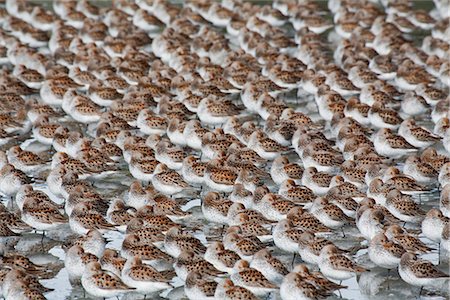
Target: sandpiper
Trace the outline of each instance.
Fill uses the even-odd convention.
[[[328,245],[334,245],[332,242],[324,238],[315,237],[313,232],[306,231],[306,232],[301,233],[298,239],[298,251],[303,261],[314,265],[318,265],[320,260],[320,254],[323,248]]]
[[[234,284],[232,280],[228,279],[224,279],[224,280],[220,282],[217,286],[214,296],[217,298],[227,300],[235,300],[240,299],[245,300],[257,300],[258,298],[249,290],[241,286],[237,285]]]
[[[218,270],[210,263],[203,258],[196,255],[195,253],[188,250],[183,250],[177,258],[174,264],[174,269],[177,275],[181,280],[185,281],[189,273],[194,271],[198,272],[203,275],[216,276],[223,274],[224,273]]]
[[[199,273],[200,272],[193,271],[188,274],[185,282],[185,286],[184,290],[188,298],[192,300],[196,299],[200,299],[205,300],[213,299],[218,285],[218,283],[211,279]]]
[[[430,262],[425,260],[419,259],[416,255],[412,253],[407,252],[402,255],[398,269],[399,274],[402,279],[406,282],[412,285],[416,286],[420,286],[421,288],[434,287],[438,286],[449,279],[449,275],[443,272]]]
[[[439,244],[441,238],[442,232],[445,226],[449,226],[449,222],[450,222],[449,218],[444,216],[440,210],[436,208],[432,208],[427,212],[425,217],[422,222],[422,231],[423,235],[434,242],[438,242]]]
[[[184,180],[180,174],[174,171],[168,169],[167,165],[160,163],[155,168],[153,177],[151,179],[153,186],[159,191],[166,194],[171,195],[178,194],[189,189],[190,187]]]
[[[94,255],[90,253],[85,253],[82,247],[78,246],[79,245],[74,245],[67,251],[66,256],[64,262],[66,268],[69,274],[70,279],[74,281],[78,279],[79,281],[84,273],[87,265],[92,262],[97,262],[98,258]]]
[[[439,206],[442,213],[445,217],[449,218],[450,216],[450,184],[446,184],[443,188],[441,192],[441,194]]]
[[[389,157],[395,158],[399,158],[409,153],[417,151],[415,147],[406,141],[403,137],[395,135],[387,128],[380,129],[375,135],[374,142],[375,148],[378,154]]]
[[[295,203],[295,204],[304,205],[310,203],[315,200],[315,195],[311,189],[305,186],[298,185],[291,179],[287,179],[279,186],[278,194]]]
[[[383,233],[379,233],[373,237],[370,241],[368,251],[370,260],[378,266],[389,269],[392,269],[397,267],[403,254],[407,251],[400,245],[390,241],[388,241],[387,237]]]
[[[121,272],[125,264],[126,260],[122,257],[119,254],[116,250],[106,248],[102,256],[99,260],[100,264],[101,264],[101,268],[114,274],[118,276],[121,276]]]
[[[224,272],[231,273],[234,266],[237,261],[240,260],[240,256],[234,252],[230,250],[225,249],[223,244],[220,242],[213,242],[208,246],[204,256],[205,260],[211,263],[217,269]]]
[[[418,238],[409,233],[399,225],[395,224],[390,226],[385,230],[385,234],[388,239],[398,244],[403,247],[406,251],[418,254],[424,253],[431,252],[432,248],[429,247],[423,242]]]
[[[432,166],[427,163],[423,162],[418,156],[411,155],[405,160],[405,164],[403,172],[408,176],[410,176],[414,179],[421,184],[431,184],[437,180],[438,173]]]
[[[42,205],[42,201],[37,198],[28,198],[24,203],[22,213],[22,220],[29,225],[35,229],[44,231],[54,229],[59,227],[63,224],[67,223],[67,217],[61,214],[57,208],[53,206],[47,205]]]
[[[343,230],[343,226],[347,224],[351,224],[355,221],[346,215],[344,213],[337,205],[330,203],[324,198],[316,198],[310,208],[310,212],[321,222],[326,226],[333,229],[339,229]]]
[[[234,265],[233,272],[230,277],[234,284],[241,286],[249,290],[253,293],[258,296],[263,296],[274,291],[277,287],[272,283],[260,272],[250,267],[248,262],[244,260],[240,260]]]
[[[287,269],[282,262],[272,255],[267,248],[259,251],[254,255],[253,259],[250,263],[250,267],[255,269],[261,272],[269,281],[274,282],[280,285],[283,280],[284,276],[288,274],[288,270]]]
[[[404,222],[419,223],[424,219],[425,212],[423,210],[412,198],[411,196],[405,195],[395,189],[393,189],[387,194],[386,199],[385,207],[396,217]]]
[[[148,264],[157,269],[162,269],[167,268],[172,260],[170,256],[152,244],[147,242],[143,240],[137,235],[133,233],[128,233],[122,243],[120,251],[121,256],[126,259],[129,259],[135,256],[139,256],[143,262]]]
[[[346,280],[356,275],[354,274],[365,272],[366,269],[358,265],[353,261],[344,255],[343,254],[339,254],[337,248],[333,245],[327,245],[322,249],[320,253],[319,264],[320,271],[327,277],[336,280]]]
[[[137,292],[144,294],[149,294],[169,288],[171,285],[168,283],[171,278],[168,278],[159,272],[149,265],[143,264],[139,256],[135,256],[128,259],[123,267],[121,277],[124,283],[130,287],[135,288]]]
[[[101,269],[100,263],[96,262],[90,262],[86,267],[86,269],[81,278],[81,282],[84,289],[90,294],[96,297],[113,297],[130,291],[134,289],[126,285],[122,282],[118,276],[109,273]]]
[[[255,253],[264,248],[260,241],[257,242],[250,237],[246,237],[244,238],[235,233],[231,232],[225,235],[223,239],[223,243],[226,249],[233,251],[239,255],[243,259],[251,261]]]
[[[432,133],[428,130],[423,127],[416,125],[414,120],[408,119],[401,123],[399,129],[399,133],[407,142],[416,147],[421,148],[427,148],[435,143],[441,139]]]

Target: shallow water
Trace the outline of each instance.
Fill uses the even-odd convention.
[[[336,293],[331,299],[337,299],[341,297],[345,299],[408,299],[417,298],[419,289],[402,282],[395,270],[388,274],[386,270],[376,268],[355,278],[350,279],[343,282],[349,288],[341,290],[341,294]],[[34,233],[23,235],[16,246],[16,250],[27,255],[36,263],[52,263],[60,267],[64,260],[65,254],[61,247],[62,242],[72,235],[67,227],[53,232],[48,232],[42,243],[40,233]],[[187,229],[195,228],[194,235],[205,243],[218,238],[220,233],[220,227],[215,224],[208,223],[203,217],[199,206],[201,201],[196,198],[187,200],[184,210],[191,212],[192,216],[183,221]],[[53,278],[40,281],[46,286],[56,290],[46,294],[46,298],[55,300],[68,299],[93,299],[86,295],[81,287],[76,285],[72,286],[68,278],[66,270],[62,267]],[[122,165],[122,170],[108,177],[93,181],[98,191],[110,198],[121,197],[124,191],[133,180],[125,165]],[[346,250],[362,243],[355,228],[345,228],[346,237],[337,234],[327,237]],[[174,281],[174,289],[162,292],[161,296],[155,295],[146,298],[157,299],[162,297],[170,299],[185,299],[181,281]],[[311,102],[306,99],[298,104],[298,99],[293,99],[291,95],[286,95],[287,100],[292,106],[309,114],[313,119],[317,119],[317,113],[311,110]],[[440,192],[436,189],[431,193],[422,195],[418,201],[422,202],[425,208],[437,207]],[[120,249],[124,234],[117,232],[111,232],[105,235],[111,242],[107,244],[107,248]],[[49,150],[39,144],[35,143],[33,139],[28,139],[22,144],[25,149],[39,152]],[[357,252],[357,261],[369,268],[373,266],[368,258],[366,249],[362,249]],[[61,203],[61,199],[53,197],[44,183],[38,182],[33,186],[46,192],[56,203]],[[292,256],[275,250],[274,254],[291,267]],[[423,257],[438,264],[438,255],[437,250]],[[416,1],[416,5],[427,8],[433,7],[430,1]],[[120,299],[142,299],[143,296],[130,293]],[[421,298],[432,299],[445,299],[445,297],[433,294],[425,295]],[[41,4],[48,5],[49,1],[45,0],[34,0]],[[92,1],[104,5],[109,5],[110,1]],[[2,202],[7,206],[9,200],[3,197]],[[279,299],[279,295],[273,294],[271,299]],[[2,146],[2,150],[6,150],[10,145]],[[437,243],[429,245],[437,249]],[[302,262],[298,257],[295,263]],[[441,268],[448,269],[448,265]],[[270,1],[258,1],[264,3]],[[422,240],[429,243],[427,239]],[[204,194],[208,190],[203,190]],[[363,246],[367,244],[363,242]]]

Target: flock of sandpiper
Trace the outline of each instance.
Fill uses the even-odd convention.
[[[431,12],[415,8],[412,1],[331,0],[326,3],[305,0],[291,1],[277,0],[263,5],[236,0],[211,1],[189,0],[178,6],[162,0],[112,1],[112,6],[100,7],[86,1],[56,0],[50,10],[25,0],[6,0],[0,11],[0,192],[4,195],[0,204],[0,295],[7,299],[46,299],[46,294],[58,286],[44,286],[39,280],[50,277],[51,266],[38,264],[14,247],[32,231],[42,235],[43,243],[55,231],[69,232],[70,238],[54,242],[65,251],[64,263],[55,272],[67,272],[73,287],[80,284],[87,294],[98,298],[133,294],[136,298],[168,296],[178,281],[188,299],[261,299],[268,296],[285,300],[326,298],[347,288],[343,281],[385,268],[388,275],[415,287],[412,294],[446,295],[449,283],[448,267],[450,246],[450,58],[450,6],[446,0],[435,0]],[[106,193],[98,184],[124,172],[126,191]],[[124,241],[114,249],[105,236],[116,230]],[[356,239],[356,246],[349,248],[339,242]],[[199,198],[201,209],[188,205]]]

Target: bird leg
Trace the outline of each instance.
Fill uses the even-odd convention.
[[[291,264],[293,268],[294,266],[296,256],[296,252],[294,252],[293,258]]]
[[[392,269],[387,269],[387,277],[386,275],[387,281],[387,287],[389,291],[390,289],[389,275],[391,270]]]
[[[441,262],[440,260],[441,258],[441,246],[439,242],[438,244],[438,264],[442,263]]]

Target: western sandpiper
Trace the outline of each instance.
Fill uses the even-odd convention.
[[[369,258],[373,262],[378,266],[389,269],[392,269],[397,267],[403,254],[407,251],[400,245],[388,240],[386,236],[382,232],[373,237],[370,241],[368,250]]]
[[[436,208],[432,208],[426,213],[425,217],[422,222],[422,231],[423,235],[434,242],[438,242],[439,244],[442,234],[442,232],[445,226],[449,226],[450,220],[449,218],[444,216],[440,210]]]
[[[192,300],[197,299],[201,299],[205,300],[214,299],[214,297],[218,283],[213,280],[212,277],[208,278],[210,276],[204,276],[198,272],[194,271],[188,274],[185,283],[184,291],[185,291],[187,297]]]
[[[398,269],[400,277],[409,284],[423,288],[434,287],[438,286],[444,282],[444,281],[448,281],[449,275],[443,272],[430,262],[426,260],[419,259],[416,255],[412,253],[407,252],[402,255]]]
[[[136,292],[143,294],[151,294],[171,287],[172,286],[168,283],[171,278],[165,276],[159,272],[149,265],[143,264],[139,256],[135,256],[128,259],[123,267],[121,277],[124,283],[131,287],[136,289]]]
[[[78,246],[79,245],[74,245],[67,251],[64,263],[67,270],[69,274],[70,279],[74,281],[80,280],[84,272],[86,267],[89,263],[98,261],[98,257],[90,253],[85,253],[82,247]]]
[[[174,257],[178,257],[182,251],[191,251],[197,254],[201,255],[205,253],[206,247],[196,238],[189,234],[186,234],[180,231],[179,227],[171,227],[167,232],[165,236],[164,244],[164,248],[170,255]]]
[[[250,267],[248,262],[244,260],[240,260],[235,264],[232,275],[230,277],[234,284],[241,286],[249,290],[253,293],[258,296],[263,296],[274,291],[277,286],[270,282],[262,273],[257,270]]]
[[[208,246],[204,256],[205,260],[211,263],[217,269],[224,272],[231,273],[233,268],[235,264],[240,258],[240,256],[234,252],[230,250],[225,249],[223,244],[220,242],[213,242]]]
[[[418,254],[424,253],[431,252],[432,248],[429,247],[417,237],[410,234],[404,229],[398,225],[394,224],[386,228],[385,233],[386,237],[393,242],[398,244],[403,247],[406,251]]]
[[[177,258],[174,264],[174,269],[177,275],[181,280],[186,281],[188,274],[192,272],[197,272],[202,275],[217,276],[223,274],[223,272],[216,269],[211,263],[207,261],[203,258],[188,250],[183,250]]]
[[[113,297],[133,290],[135,289],[126,285],[122,282],[118,276],[111,274],[106,271],[101,269],[100,263],[96,262],[90,262],[86,267],[86,269],[81,278],[81,282],[83,287],[87,292],[93,296],[98,297]]]
[[[236,300],[240,299],[245,300],[257,300],[258,298],[249,290],[241,286],[237,285],[234,284],[232,280],[228,279],[224,279],[224,280],[220,282],[217,286],[214,297],[215,296],[217,298],[227,300]]]
[[[327,245],[322,249],[320,253],[319,264],[320,271],[327,277],[336,280],[345,280],[355,276],[355,274],[364,272],[367,270],[360,266],[350,259],[343,254],[339,254],[337,248],[333,245]]]

